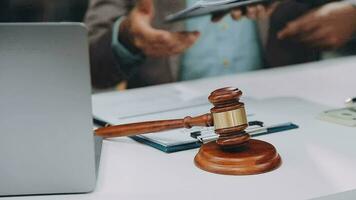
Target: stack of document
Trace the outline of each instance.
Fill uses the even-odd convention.
[[[147,91],[143,90],[138,94],[125,93],[124,95],[118,92],[99,94],[93,96],[93,107],[94,121],[102,125],[106,123],[112,125],[156,120],[177,119],[183,118],[188,115],[193,116],[197,116],[202,114],[209,113],[212,106],[208,101],[205,95],[201,96],[188,95],[192,98],[187,98],[188,91],[181,92],[179,87],[177,91],[172,89],[160,91],[160,96],[152,95],[153,91]],[[217,136],[214,132],[214,127],[194,127],[191,129],[184,128],[154,133],[145,134],[132,137],[136,141],[143,143],[167,153],[175,152],[199,147],[202,143],[216,140]],[[272,107],[265,105],[272,102],[268,101],[262,101],[250,99],[242,99],[246,104],[249,122],[258,121],[262,121],[265,127],[259,127],[251,126],[248,130],[252,136],[259,136],[297,128],[299,127],[291,122],[293,120],[279,115],[275,116],[274,113],[266,112],[265,107]]]
[[[252,4],[260,3],[270,1],[268,0],[199,0],[201,1],[197,1],[194,5],[190,7],[180,11],[174,14],[167,16],[165,20],[168,22],[171,22],[180,20],[193,17],[210,14],[213,13],[226,11],[235,8]]]

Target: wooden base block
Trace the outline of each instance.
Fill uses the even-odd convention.
[[[219,174],[232,175],[250,175],[263,173],[271,171],[277,168],[281,165],[281,159],[274,146],[273,145],[263,141],[251,139],[245,146],[238,149],[230,150],[229,151],[223,150],[215,143],[217,142],[212,142],[202,145],[198,153],[195,158],[195,162],[196,166],[203,170],[210,172]]]

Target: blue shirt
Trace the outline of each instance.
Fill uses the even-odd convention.
[[[259,38],[255,22],[246,18],[236,21],[229,16],[224,17],[219,23],[212,23],[210,20],[211,16],[205,16],[192,19],[186,21],[186,29],[192,31],[196,30],[201,32],[201,35],[198,41],[189,49],[184,54],[182,60],[182,65],[180,69],[180,80],[187,80],[226,74],[230,74],[258,69],[262,66],[262,61]],[[188,6],[190,6],[197,1],[195,0],[187,0]]]
[[[182,55],[179,80],[188,80],[219,75],[230,74],[257,69],[261,67],[262,63],[259,38],[256,29],[256,25],[254,21],[247,19],[242,19],[238,21],[234,21],[228,16],[224,17],[219,23],[214,23],[210,22],[210,16],[204,16],[202,17],[186,20],[186,29],[193,31],[197,30],[201,32],[201,36],[195,44]],[[144,58],[141,56],[132,54],[122,45],[118,42],[118,28],[121,21],[120,19],[115,22],[113,32],[112,47],[122,64],[130,65],[134,65]],[[195,0],[187,0],[188,7],[197,1]]]

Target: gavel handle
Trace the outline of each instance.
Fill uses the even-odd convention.
[[[136,123],[120,125],[104,127],[95,130],[95,135],[107,138],[115,137],[132,136],[142,134],[162,131],[185,127],[186,128],[190,128],[194,126],[207,126],[205,127],[213,126],[213,119],[211,114],[204,114],[204,115],[193,117],[188,116],[182,119],[167,120],[151,121]]]

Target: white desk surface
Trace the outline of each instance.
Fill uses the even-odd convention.
[[[356,169],[348,169],[348,156],[356,155],[356,133],[354,129],[341,133],[347,138],[342,140],[343,144],[335,141],[335,145],[343,146],[347,151],[347,155],[340,155],[339,160],[345,167],[331,162],[318,165],[321,179],[317,180],[311,180],[305,177],[305,181],[315,181],[315,187],[304,187],[300,182],[300,178],[307,175],[307,171],[317,169],[307,169],[305,174],[296,172],[294,176],[296,180],[295,185],[293,180],[284,180],[283,171],[287,168],[293,168],[293,162],[298,162],[298,158],[288,157],[289,153],[283,152],[284,166],[276,171],[256,176],[228,176],[211,174],[197,169],[193,163],[193,159],[198,149],[169,154],[164,153],[126,138],[104,141],[97,187],[93,193],[76,195],[60,195],[21,197],[11,198],[42,199],[123,199],[127,200],[134,199],[154,200],[165,199],[295,199],[307,199],[332,194],[336,191],[343,191],[356,189]],[[194,95],[207,95],[214,89],[227,86],[236,86],[243,90],[245,96],[260,99],[274,97],[290,96],[299,97],[332,107],[342,107],[346,98],[356,95],[356,56],[342,59],[332,60],[289,67],[258,71],[235,75],[151,87],[126,91],[121,93],[123,97],[128,95],[139,96],[144,91],[153,94],[160,91],[183,88],[185,94],[190,93]],[[278,150],[288,143],[298,148],[288,137],[280,138],[271,136],[264,138],[276,145]],[[342,180],[338,179],[337,173],[349,173],[349,178]],[[285,189],[294,186],[295,192],[286,194]],[[330,140],[338,140],[339,135],[329,134]],[[351,184],[337,184],[345,180]],[[323,158],[312,160],[322,162]],[[326,149],[324,156],[329,156]],[[305,193],[314,194],[306,197]],[[330,150],[329,154],[336,153]],[[127,106],[132,106],[128,101]],[[322,190],[318,185],[323,185]],[[313,149],[317,152],[321,149]],[[351,135],[354,130],[355,136]]]

